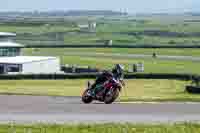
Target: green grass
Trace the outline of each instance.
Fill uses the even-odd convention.
[[[189,84],[190,83],[185,81],[171,80],[126,80],[126,87],[122,90],[120,98],[121,101],[200,101],[200,97],[199,95],[195,95],[189,94],[185,92],[185,86]],[[62,96],[81,96],[82,92],[85,90],[87,81],[87,80],[80,79],[82,80],[78,80],[72,79],[74,80],[1,80],[0,83],[0,93],[3,94],[13,94],[34,95],[41,95]]]
[[[128,123],[124,124],[115,124],[109,123],[107,124],[86,124],[70,125],[64,124],[66,125],[47,125],[43,124],[27,125],[0,125],[0,132],[3,133],[9,132],[22,133],[31,133],[29,132],[38,133],[44,133],[42,132],[49,133],[199,133],[200,131],[200,125],[198,124],[191,123],[171,124],[132,124]]]
[[[112,39],[114,44],[155,44],[160,45],[164,44],[168,44],[172,41],[175,43],[170,45],[180,45],[185,44],[187,45],[194,44],[196,45],[200,43],[200,38],[195,36],[191,37],[165,37],[157,35],[153,36],[149,36],[144,34],[135,36],[136,35],[120,34],[119,33],[135,32],[134,33],[150,30],[166,31],[183,33],[200,32],[199,23],[183,23],[184,19],[179,22],[173,21],[173,19],[171,23],[165,23],[164,21],[152,20],[145,21],[144,23],[139,21],[135,22],[131,22],[126,19],[118,22],[114,21],[104,20],[102,25],[102,20],[97,20],[97,26],[96,33],[92,34],[76,32],[81,29],[72,24],[63,23],[55,22],[56,23],[49,26],[45,26],[45,24],[32,25],[27,22],[23,23],[11,24],[0,24],[0,31],[5,32],[26,33],[40,34],[44,33],[53,32],[63,32],[74,31],[74,34],[66,34],[64,37],[64,42],[67,44],[97,44],[101,40],[108,40]],[[71,22],[78,23],[83,20],[72,19]],[[89,18],[85,19],[85,23],[87,22]]]
[[[65,54],[70,52],[81,53],[88,53],[93,52],[98,53],[102,53],[125,54],[140,54],[151,55],[155,52],[158,55],[165,55],[182,56],[195,56],[200,57],[200,50],[195,48],[181,49],[174,49],[176,48],[171,49],[153,48],[155,49],[147,48],[149,49],[141,48],[104,48],[67,48],[37,48],[37,52],[35,51],[36,49],[26,48],[24,50],[23,48],[23,53],[26,55],[47,55],[50,53],[55,56],[61,56]]]
[[[80,52],[84,52],[87,53],[91,52],[102,53],[119,53],[123,54],[127,52],[127,53],[144,54],[152,54],[153,51],[157,53],[158,54],[177,55],[198,56],[199,56],[199,54],[198,49],[188,49],[190,50],[184,49],[176,49],[172,50],[168,49],[164,50],[165,49],[156,49],[155,51],[152,49],[148,50],[148,49],[99,49],[48,49],[40,49],[36,52],[35,50],[31,49],[25,49],[24,54],[25,55],[32,55],[39,56],[37,55],[50,56],[56,56],[60,57],[61,61],[61,64],[74,64],[78,65],[89,66],[102,69],[110,69],[112,68],[114,64],[119,64],[117,63],[124,64],[127,70],[129,65],[129,64],[140,63],[138,62],[143,62],[145,67],[145,73],[187,73],[200,74],[200,69],[199,71],[200,63],[200,62],[187,61],[181,60],[167,60],[155,59],[151,58],[147,59],[143,58],[139,59],[130,58],[122,57],[104,57],[100,55],[91,56],[87,56],[79,55]],[[64,55],[70,53],[77,53],[77,56]]]
[[[152,19],[150,20],[149,20],[144,23],[137,21],[139,22],[129,22],[125,20],[120,22],[108,22],[108,21],[103,25],[99,26],[97,29],[98,32],[103,32],[107,33],[116,32],[135,32],[147,30],[156,30],[165,31],[178,32],[182,33],[183,32],[200,32],[199,23],[187,23],[187,25],[185,25],[184,21],[183,23],[184,19],[178,22],[178,24],[176,20],[175,21],[171,20],[171,22],[167,23],[166,22],[161,20]]]
[[[86,34],[80,34],[76,33],[71,35],[69,34],[64,36],[64,42],[67,44],[75,44],[73,45],[80,44],[97,44],[97,40],[102,39],[100,38],[94,34],[88,34],[84,33]]]
[[[200,42],[200,38],[198,37],[168,37],[156,36],[140,35],[136,36],[125,34],[109,33],[99,32],[95,33],[97,34],[93,34],[81,33],[83,34],[76,33],[72,35],[65,35],[65,39],[64,40],[65,44],[75,44],[73,45],[80,44],[96,44],[103,43],[103,40],[112,40],[114,45],[120,44],[120,45],[124,44],[141,45],[147,44],[156,45],[189,45],[193,44],[194,45],[198,45]]]
[[[22,33],[26,33],[39,34],[51,32],[65,32],[75,30],[78,28],[64,26],[60,25],[53,26],[49,27],[41,26],[16,26],[4,25],[0,25],[0,31],[5,32],[13,32],[18,34]]]
[[[86,80],[11,80],[3,81],[4,80],[0,81],[0,93],[7,94],[21,94],[40,95],[48,95],[65,96],[80,96],[83,89],[85,89],[86,84]]]
[[[70,64],[85,65],[83,66],[89,65],[89,66],[98,68],[103,69],[111,69],[114,65],[119,63],[125,65],[126,69],[128,69],[128,65],[141,62],[144,63],[145,68],[144,72],[149,73],[188,73],[199,74],[200,72],[199,68],[200,66],[200,62],[186,61],[180,61],[153,59],[131,59],[123,58],[115,57],[117,58],[105,57],[90,57],[72,56],[61,56],[61,60],[62,64]]]
[[[111,49],[101,48],[95,48],[89,49],[85,48],[81,49],[65,48],[66,49],[58,48],[54,48],[52,49],[37,49],[37,51],[34,50],[36,49],[26,49],[23,51],[25,56],[26,55],[34,55],[39,56],[37,55],[52,56],[59,56],[61,60],[61,64],[68,64],[87,65],[99,68],[110,69],[115,64],[120,63],[126,65],[126,68],[128,68],[128,64],[138,63],[139,62],[143,62],[145,66],[145,72],[150,73],[200,73],[199,66],[200,68],[200,64],[199,62],[187,61],[164,60],[156,59],[134,59],[122,57],[123,58],[115,57],[106,57],[106,58],[99,55],[97,56],[89,57],[80,55],[79,57],[78,53],[87,53],[91,52],[100,53],[114,53],[127,54],[125,53],[134,54],[151,54],[155,52],[159,55],[168,55],[189,56],[199,56],[200,54],[199,50],[197,49],[119,49],[115,48]],[[77,56],[68,56],[64,54],[77,53],[77,55]]]

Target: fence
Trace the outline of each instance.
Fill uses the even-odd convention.
[[[0,80],[14,80],[29,79],[33,79],[37,80],[44,79],[54,80],[65,79],[82,79],[95,78],[101,73],[68,73],[66,74],[20,74],[4,75],[0,75]],[[161,74],[143,73],[126,73],[125,75],[125,79],[167,79],[184,80],[191,80],[197,77],[200,77],[200,75],[186,74]]]

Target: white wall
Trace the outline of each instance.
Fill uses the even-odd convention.
[[[22,65],[22,73],[25,74],[32,74],[30,73],[38,74],[42,73],[47,74],[56,73],[60,72],[60,62],[58,58],[54,59],[51,59],[42,61],[27,63],[26,63]]]

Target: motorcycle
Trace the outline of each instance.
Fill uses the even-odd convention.
[[[82,97],[82,101],[87,104],[91,103],[94,100],[101,101],[99,102],[104,102],[106,104],[110,104],[114,102],[118,97],[122,87],[119,81],[118,81],[113,78],[105,82],[102,86],[103,88],[99,91],[95,93],[95,96],[92,96],[91,93],[92,90],[89,88],[91,88],[91,84],[92,83],[88,82],[88,86],[86,90],[83,92]]]

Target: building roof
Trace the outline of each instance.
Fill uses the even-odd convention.
[[[14,33],[2,32],[0,32],[0,37],[15,37],[17,35]]]
[[[23,64],[27,63],[36,62],[47,60],[57,59],[57,57],[52,57],[38,56],[18,56],[14,57],[0,57],[0,63],[7,64]]]
[[[89,28],[89,25],[87,24],[81,24],[77,26],[80,28]]]
[[[25,47],[23,45],[13,42],[0,42],[0,47]]]

